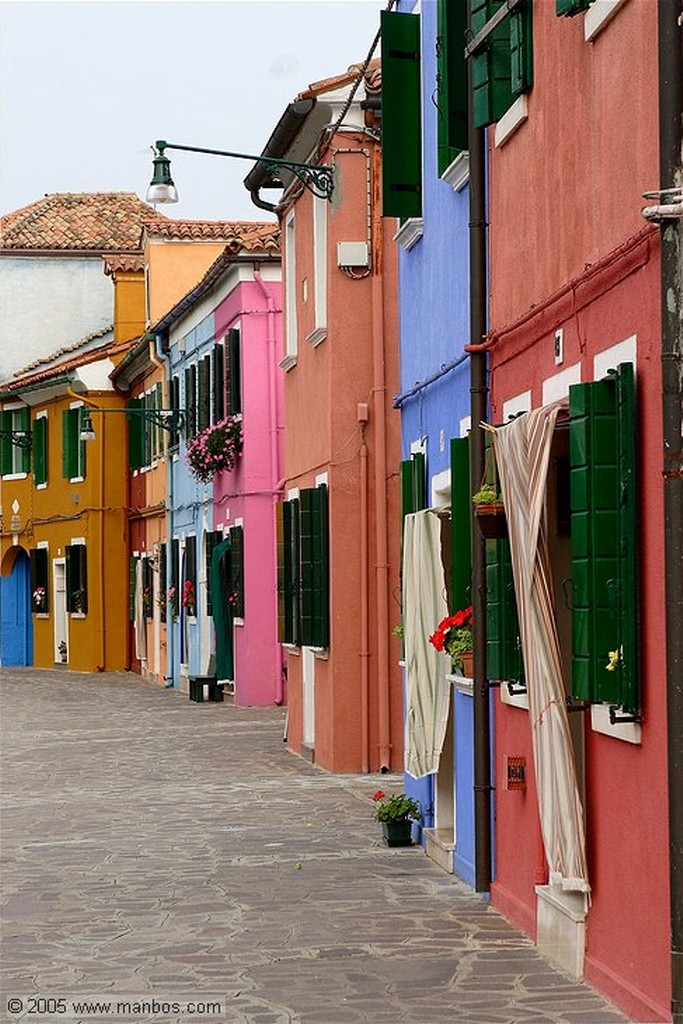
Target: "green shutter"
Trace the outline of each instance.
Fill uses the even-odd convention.
[[[75,413],[74,420],[75,449],[77,453],[76,475],[85,479],[87,474],[87,442],[79,439],[82,427],[83,418],[86,412],[85,407],[80,407],[72,411]]]
[[[468,607],[472,604],[471,578],[471,521],[472,509],[471,496],[469,439],[464,438],[451,439],[450,451],[451,459],[451,578],[452,612]]]
[[[561,16],[572,17],[588,9],[595,0],[556,0],[556,15]]]
[[[210,372],[211,358],[209,354],[198,362],[198,409],[197,414],[198,432],[205,430],[210,424]]]
[[[307,488],[300,491],[299,499],[300,547],[300,566],[301,578],[300,583],[301,605],[301,644],[314,646],[314,602],[315,598],[314,589],[314,528],[313,489]]]
[[[441,176],[460,152],[468,148],[467,129],[467,69],[464,54],[466,43],[467,19],[465,5],[447,0],[438,0],[437,61],[438,172]]]
[[[62,474],[64,478],[70,479],[72,475],[72,445],[70,423],[70,410],[67,409],[62,411]]]
[[[78,553],[79,587],[83,592],[81,600],[81,610],[85,615],[88,610],[88,590],[87,567],[87,549],[85,545],[79,545],[75,548]]]
[[[31,464],[31,447],[20,447],[21,459],[21,472],[26,473],[30,472]],[[20,430],[28,434],[31,428],[30,415],[30,411],[28,407],[22,407],[20,410]]]
[[[486,540],[487,634],[487,674],[490,679],[524,682],[524,673],[516,600],[509,543],[508,539]]]
[[[222,344],[215,343],[213,349],[213,423],[219,422],[224,418],[225,412],[225,390],[224,367],[224,349]]]
[[[140,398],[133,398],[128,401],[128,408],[132,412],[126,416],[128,427],[129,468],[133,470],[141,468],[143,464],[143,439],[142,435],[143,427],[143,417],[133,411],[141,408],[142,402]]]
[[[227,412],[231,414],[238,414],[242,412],[241,393],[241,367],[240,334],[239,329],[230,329],[228,333],[228,374],[227,389],[228,407]]]
[[[67,610],[72,613],[79,612],[86,614],[88,609],[87,594],[87,551],[85,545],[67,545],[65,549],[66,565]],[[77,594],[82,591],[78,599]]]
[[[329,647],[329,561],[328,520],[328,491],[326,485],[320,485],[313,489],[312,498],[313,556],[313,646],[324,648]]]
[[[382,119],[383,215],[402,218],[419,217],[422,212],[421,81],[420,46],[420,19],[418,15],[381,11]]]
[[[11,412],[3,411],[0,415],[0,422],[3,435],[0,439],[0,471],[2,475],[8,475],[12,473],[12,448],[10,432],[12,428],[13,417]]]
[[[47,444],[48,422],[47,417],[43,416],[34,420],[32,438],[34,480],[36,485],[45,484],[47,481],[47,471],[48,461]]]
[[[207,597],[206,607],[207,615],[213,615],[213,595],[211,577],[211,569],[214,549],[223,539],[223,535],[221,531],[206,532],[205,539],[205,556],[207,587],[206,591]]]
[[[620,680],[620,705],[626,710],[634,713],[640,709],[638,636],[639,615],[638,604],[638,565],[636,441],[636,412],[634,367],[630,364],[620,364],[616,380],[617,397],[619,494],[620,588],[620,644],[622,648],[622,663],[618,673]]]
[[[401,488],[402,518],[414,511],[413,471],[412,464],[412,459],[401,461]]]
[[[230,527],[230,539],[231,543],[229,567],[229,591],[234,597],[232,604],[232,612],[235,617],[243,618],[245,613],[244,600],[244,545],[243,528],[240,526]]]
[[[471,58],[474,96],[474,121],[476,127],[483,127],[498,121],[511,105],[515,97],[531,88],[533,80],[532,19],[532,0],[525,0],[522,7],[505,17],[489,36],[479,51]],[[501,6],[503,0],[470,0],[472,15],[472,34],[476,35]]]
[[[196,368],[194,365],[185,369],[184,374],[185,396],[185,435],[187,439],[197,434],[196,406]]]
[[[275,519],[277,562],[277,635],[280,643],[291,643],[291,631],[288,627],[287,607],[288,603],[287,599],[288,589],[286,584],[287,576],[287,543],[285,517],[289,511],[289,504],[279,500],[275,508]]]

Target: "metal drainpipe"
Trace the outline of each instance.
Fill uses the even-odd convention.
[[[475,889],[479,892],[489,892],[491,877],[491,800],[489,695],[486,673],[486,580],[485,543],[472,513],[472,595],[474,630],[474,789],[475,861]],[[472,64],[470,59],[468,66],[469,230],[470,286],[470,340],[472,345],[481,344],[487,329],[487,240],[485,174],[485,152],[486,130],[474,127]],[[479,425],[487,417],[487,351],[470,351],[471,431],[471,481],[472,493],[479,489],[484,470],[485,456],[484,434]]]
[[[674,1024],[683,1023],[683,787],[681,780],[683,765],[683,606],[683,478],[681,462],[681,420],[683,333],[681,305],[683,298],[683,252],[681,220],[663,221],[661,232],[662,388],[666,639],[668,762],[671,967],[671,1007]],[[679,24],[680,3],[673,0],[660,0],[658,5],[660,181],[663,189],[683,185],[681,98],[683,94],[683,24]]]

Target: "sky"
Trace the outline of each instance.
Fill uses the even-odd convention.
[[[88,2],[0,2],[0,214],[8,213],[53,192],[128,191],[144,197],[152,172],[152,144],[158,140],[259,155],[288,103],[311,83],[344,72],[350,64],[362,62],[372,47],[387,0],[167,0]],[[261,220],[271,216],[253,205],[242,181],[253,165],[244,160],[168,151],[181,202],[159,208],[165,215],[183,219]]]

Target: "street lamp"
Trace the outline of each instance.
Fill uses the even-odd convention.
[[[281,168],[285,168],[297,178],[311,194],[330,201],[334,190],[334,168],[330,166],[305,163],[260,155],[256,156],[248,154],[169,143],[164,140],[157,140],[153,148],[155,154],[153,162],[154,166],[153,177],[146,194],[146,200],[151,203],[173,203],[179,200],[177,189],[171,176],[170,160],[165,154],[165,149],[172,149],[242,159],[263,164],[266,169],[275,173]]]
[[[96,439],[91,413],[95,412],[101,414],[123,414],[130,417],[139,416],[144,422],[148,422],[171,433],[176,433],[181,430],[184,424],[184,411],[177,409],[107,409],[93,407],[83,410],[79,435],[79,441],[91,441]]]

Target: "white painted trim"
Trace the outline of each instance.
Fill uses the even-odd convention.
[[[6,474],[2,476],[2,479],[6,481],[22,480],[27,478],[28,474],[26,473],[13,473],[11,474]]]
[[[49,550],[49,541],[40,541],[36,543],[36,548],[41,549]]]
[[[530,412],[531,408],[531,391],[527,390],[507,400],[503,404],[503,422],[506,423],[520,413]]]
[[[410,453],[411,455],[420,453],[426,455],[427,443],[427,438],[419,438],[421,439],[411,442],[410,449]]]
[[[638,722],[628,723],[619,723],[611,724],[609,717],[609,705],[603,704],[596,704],[591,706],[591,725],[592,731],[608,736],[614,739],[637,745],[642,744],[642,731],[641,726]]]
[[[584,37],[587,42],[592,41],[612,19],[627,0],[595,0],[584,16]]]
[[[283,235],[283,240],[285,248],[284,256],[285,268],[285,356],[280,364],[284,370],[291,366],[283,366],[284,360],[296,359],[298,348],[297,298],[296,279],[296,236],[294,211],[290,210],[285,220]]]
[[[316,327],[310,334],[306,336],[305,341],[312,347],[316,347],[327,338],[327,327]]]
[[[298,361],[296,355],[289,354],[279,361],[278,365],[283,371],[288,372],[296,366]]]
[[[48,484],[46,483],[40,483],[42,484],[37,484],[35,489],[38,490],[42,490],[47,489]]]
[[[468,415],[460,419],[459,426],[459,434],[460,438],[467,437],[471,430],[471,415]]]
[[[569,388],[571,385],[581,383],[581,363],[576,363],[551,376],[543,381],[542,392],[542,403],[544,406],[568,396]]]
[[[446,674],[446,681],[453,684],[456,691],[468,696],[473,696],[474,688],[474,683],[472,679],[455,674]]]
[[[528,692],[511,695],[508,690],[506,681],[501,681],[500,690],[500,702],[508,706],[522,709],[528,711],[529,707],[529,701]]]
[[[424,220],[421,218],[408,218],[400,227],[393,238],[405,251],[409,251],[422,237],[424,232]]]
[[[288,490],[287,495],[287,500],[293,500],[299,498],[300,494],[300,488],[296,487]]]
[[[317,344],[325,338],[327,331],[327,228],[328,202],[325,198],[313,197],[313,249],[314,271],[314,330],[306,340],[311,344]]]
[[[86,546],[86,539],[83,537],[78,537],[76,538],[72,538],[70,542],[70,546]]]
[[[47,410],[42,410],[40,411],[35,413],[34,420],[42,419],[46,419],[48,418],[48,414]]]
[[[494,138],[494,145],[498,148],[505,144],[516,131],[528,118],[528,102],[526,94],[521,94],[512,104],[495,125]]]
[[[605,377],[610,369],[615,369],[621,363],[630,363],[635,367],[637,363],[637,335],[634,334],[620,342],[597,354],[593,361],[593,380],[599,380]]]
[[[456,192],[460,192],[469,181],[469,153],[465,151],[458,153],[458,155],[440,177],[447,184]]]
[[[315,486],[328,485],[329,481],[328,474],[327,470],[315,477]]]

